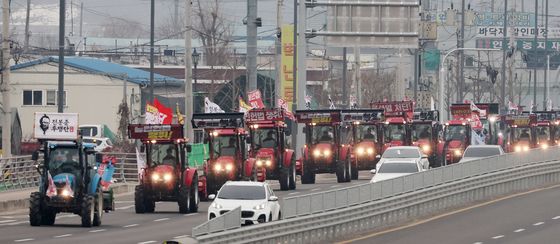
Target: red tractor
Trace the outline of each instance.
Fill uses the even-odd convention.
[[[375,109],[384,109],[385,120],[382,125],[383,137],[383,146],[381,154],[389,147],[398,146],[411,146],[410,136],[411,137],[410,123],[413,116],[413,101],[397,101],[395,102],[379,102],[371,103],[371,107]]]
[[[499,127],[500,119],[499,113],[500,111],[499,104],[495,103],[477,103],[474,104],[479,111],[478,114],[479,119],[482,125],[482,131],[485,140],[485,144],[492,145],[499,145],[502,138],[500,138],[500,131]],[[469,110],[472,112],[471,104],[467,103],[461,104],[453,104],[452,107],[456,109],[460,109],[464,111]]]
[[[428,155],[428,159],[430,163],[430,167],[438,167],[440,166],[437,160],[437,147],[439,140],[440,131],[442,130],[442,126],[439,122],[439,111],[434,110],[432,111],[427,111],[415,112],[411,127],[411,142],[413,146],[417,146],[421,149],[424,154]]]
[[[292,190],[296,189],[296,164],[294,150],[288,148],[286,144],[286,137],[287,127],[284,121],[284,116],[283,111],[279,109],[269,110],[261,109],[263,110],[250,110],[246,116],[246,121],[249,128],[251,146],[249,156],[254,159],[256,164],[258,181],[263,181],[270,179],[279,181],[281,190]]]
[[[452,105],[450,108],[452,119],[445,124],[443,130],[443,137],[439,142],[437,150],[437,154],[439,158],[440,165],[443,166],[459,162],[463,155],[464,150],[471,144],[473,136],[472,133],[473,123],[475,123],[471,120],[473,112],[470,106],[466,106],[462,105]]]
[[[536,111],[532,113],[535,114],[537,120],[535,130],[536,144],[540,147],[545,149],[549,147],[557,144],[558,123],[556,123],[557,119],[557,111]],[[528,112],[523,112],[523,114],[528,115]]]
[[[209,158],[204,165],[204,175],[200,176],[199,191],[203,200],[207,200],[207,196],[211,194],[216,194],[224,183],[231,180],[256,180],[256,170],[253,166],[255,161],[248,158],[246,144],[247,132],[244,128],[244,113],[200,113],[192,115],[192,124],[193,128],[204,129],[205,138],[204,141],[209,144]]]
[[[304,131],[306,136],[305,143],[303,150],[302,169],[302,175],[301,179],[303,184],[315,184],[315,177],[317,173],[336,173],[338,182],[350,182],[352,173],[351,160],[352,148],[350,143],[352,138],[351,133],[351,128],[346,126],[341,125],[341,110],[298,110],[296,112],[297,122],[305,124]]]
[[[135,187],[135,209],[136,213],[150,213],[155,211],[155,202],[162,201],[178,202],[180,213],[197,212],[199,200],[197,191],[198,179],[196,168],[190,168],[187,163],[187,152],[190,152],[190,145],[187,145],[187,140],[183,135],[183,125],[167,125],[130,124],[128,130],[130,139],[138,139],[142,142],[146,157],[145,164],[141,169],[139,177],[140,184]]]
[[[344,110],[341,112],[342,120],[344,126],[350,126],[352,129],[352,146],[354,150],[353,155],[353,164],[351,170],[351,177],[354,181],[358,179],[358,171],[375,169],[376,165],[379,160],[377,156],[381,153],[383,146],[380,138],[382,137],[382,132],[380,128],[380,121],[383,121],[383,110],[375,109],[359,109],[355,110]]]
[[[502,120],[506,123],[506,132],[507,136],[505,152],[525,152],[533,148],[537,147],[536,131],[537,121],[537,116],[534,114],[524,114],[520,115],[505,115]]]

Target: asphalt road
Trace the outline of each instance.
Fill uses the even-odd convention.
[[[134,209],[133,194],[126,194],[116,198],[116,211],[104,214],[101,227],[86,228],[80,227],[80,216],[63,213],[58,215],[54,226],[31,227],[28,222],[27,211],[16,215],[0,216],[0,243],[57,243],[160,243],[165,240],[187,237],[191,234],[192,227],[196,226],[206,221],[209,202],[200,202],[198,213],[184,214],[178,214],[178,203],[168,202],[157,203],[155,213],[151,214],[135,214]],[[360,180],[349,183],[336,183],[336,176],[332,174],[317,175],[316,185],[303,185],[298,182],[296,191],[280,191],[276,180],[270,182],[276,194],[281,197],[324,191],[356,184],[367,183],[372,178],[368,171],[361,171]]]
[[[411,225],[407,228],[398,227],[393,231],[389,230],[378,233],[365,234],[352,237],[356,240],[348,243],[364,243],[404,244],[413,243],[418,244],[441,243],[487,244],[502,243],[515,244],[538,243],[560,243],[560,205],[558,201],[560,197],[560,187],[555,187],[507,198],[462,211],[460,210],[453,214],[445,214],[438,218],[437,216],[430,221]]]

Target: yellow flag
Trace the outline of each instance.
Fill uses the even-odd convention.
[[[184,117],[181,113],[179,109],[179,106],[177,102],[176,104],[176,111],[179,124],[183,125],[184,123]]]
[[[239,99],[239,112],[244,112],[244,113],[252,109],[252,107],[246,103],[244,101],[240,96]]]

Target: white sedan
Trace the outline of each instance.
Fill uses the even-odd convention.
[[[386,161],[380,164],[378,170],[370,170],[374,175],[371,180],[372,184],[381,181],[399,177],[423,171],[425,171],[422,166],[413,160],[401,160],[399,161],[395,160],[393,161]]]
[[[241,206],[241,224],[255,224],[278,220],[280,217],[280,205],[277,198],[267,182],[234,181],[227,181],[218,192],[217,196],[213,194],[209,195],[209,199],[214,200],[208,210],[208,218],[209,220],[224,214],[229,211]]]
[[[458,162],[466,162],[475,160],[483,158],[501,155],[505,154],[501,146],[497,145],[471,145],[466,148],[466,149],[461,160]]]
[[[422,152],[419,147],[415,146],[398,146],[392,147],[386,149],[376,166],[376,170],[379,170],[380,165],[385,162],[392,161],[413,161],[420,165],[420,167],[426,170],[429,168],[429,164],[428,157],[424,154]]]

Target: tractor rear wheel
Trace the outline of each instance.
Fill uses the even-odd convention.
[[[138,214],[147,212],[146,209],[145,193],[144,189],[142,185],[139,185],[135,186],[135,199],[134,197],[135,205],[135,212]]]
[[[100,226],[102,221],[102,217],[104,209],[103,204],[103,193],[101,189],[101,185],[99,185],[97,189],[97,192],[95,202],[95,209],[93,221],[93,226]]]
[[[291,163],[291,165],[289,169],[289,189],[291,190],[295,190],[296,188],[296,173],[295,164],[295,160],[296,159],[292,158]]]
[[[42,199],[42,195],[38,192],[32,192],[30,196],[29,218],[29,221],[31,226],[40,226],[42,221],[41,207]]]
[[[353,162],[349,156],[347,156],[347,161],[350,162],[351,168],[350,167],[351,173],[351,180],[358,180],[359,174],[357,162],[357,160]]]
[[[198,176],[195,174],[192,184],[190,188],[190,204],[189,211],[192,213],[198,212],[198,205],[200,201],[199,199],[198,190]]]
[[[280,186],[280,190],[285,191],[289,189],[289,183],[290,173],[288,168],[282,168],[280,169],[279,180]]]
[[[346,182],[347,176],[346,162],[340,161],[338,161],[337,164],[336,172],[337,182],[340,183]]]
[[[95,200],[93,196],[84,196],[84,197],[81,204],[81,223],[82,227],[92,227],[95,213]]]
[[[183,214],[189,213],[191,200],[190,201],[191,193],[190,195],[191,190],[186,186],[181,186],[181,187],[178,194],[179,194],[178,198],[179,212]]]

